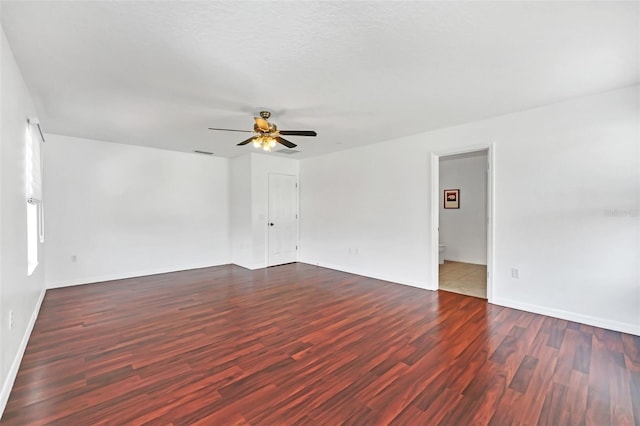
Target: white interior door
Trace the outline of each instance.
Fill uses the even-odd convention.
[[[297,261],[298,224],[297,223],[298,198],[297,193],[297,176],[271,173],[269,177],[268,220],[268,266],[278,265]]]

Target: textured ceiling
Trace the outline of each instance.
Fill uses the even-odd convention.
[[[251,129],[253,115],[264,108],[273,111],[272,120],[282,129],[316,129],[317,138],[290,137],[301,152],[291,157],[302,158],[535,107],[565,99],[634,84],[639,81],[639,2],[315,2],[75,1],[1,1],[2,25],[34,98],[46,132],[184,151],[202,150],[233,158],[254,148],[234,146],[247,135],[208,131],[207,127]]]

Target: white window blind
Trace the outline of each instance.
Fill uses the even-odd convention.
[[[32,203],[38,203],[42,201],[42,173],[41,150],[41,144],[43,141],[37,120],[29,120],[28,127],[26,160],[27,176],[27,202]]]

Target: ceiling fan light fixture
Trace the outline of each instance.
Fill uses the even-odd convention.
[[[269,152],[279,144],[291,149],[297,146],[296,144],[283,138],[282,135],[289,136],[316,136],[317,132],[310,130],[284,130],[280,131],[275,124],[268,121],[271,115],[269,111],[262,111],[259,113],[260,117],[254,117],[254,122],[253,131],[249,130],[228,129],[220,128],[210,128],[208,130],[242,132],[253,133],[253,136],[237,144],[237,146],[243,146],[252,143],[257,150],[261,148],[265,151]]]
[[[273,136],[269,135],[258,135],[253,140],[253,146],[258,149],[262,149],[269,152],[277,145],[277,140]]]

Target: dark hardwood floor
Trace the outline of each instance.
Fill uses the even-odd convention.
[[[222,425],[227,424],[357,424],[452,425],[485,424],[621,425],[640,424],[640,338],[615,332],[488,304],[485,300],[446,292],[432,292],[303,264],[291,264],[252,272],[232,265],[47,291],[2,421],[5,425],[184,424]]]

